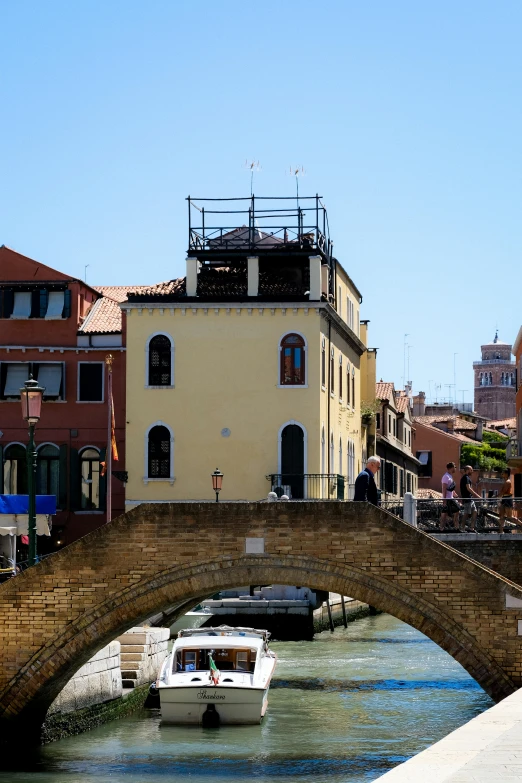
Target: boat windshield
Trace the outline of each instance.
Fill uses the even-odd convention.
[[[185,648],[177,650],[173,663],[173,673],[179,672],[206,671],[210,670],[209,656],[211,656],[215,664],[220,671],[229,671],[254,672],[257,653],[257,649],[218,648],[214,649]]]

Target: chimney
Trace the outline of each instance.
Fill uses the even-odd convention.
[[[426,407],[425,404],[425,393],[421,391],[413,397],[413,416],[424,416]]]
[[[475,439],[478,441],[482,442],[483,440],[483,433],[484,423],[481,419],[477,421],[477,426],[475,434]]]
[[[309,290],[309,301],[321,301],[321,268],[322,256],[309,256],[309,275],[310,279]]]
[[[250,297],[257,297],[259,293],[259,258],[256,256],[249,256],[247,259],[247,295]]]
[[[186,296],[193,297],[197,295],[197,282],[200,263],[196,257],[187,257],[186,262]]]

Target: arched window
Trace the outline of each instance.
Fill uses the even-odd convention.
[[[480,373],[479,376],[479,385],[483,385],[483,373]]]
[[[340,353],[339,360],[339,400],[342,400],[343,392],[343,371],[342,360],[342,356]]]
[[[281,361],[280,368],[280,385],[305,385],[305,340],[299,334],[289,334],[284,336],[281,341],[280,348]]]
[[[342,439],[340,436],[339,443],[339,456],[338,471],[341,476],[343,473],[343,460],[342,443]]]
[[[352,405],[355,409],[356,405],[355,382],[355,369],[352,365],[352,387],[351,392],[352,392],[351,396],[352,400]]]
[[[347,405],[350,405],[351,400],[350,387],[350,364],[351,363],[347,362],[346,373],[346,401]]]
[[[504,372],[502,372],[501,375],[501,385],[504,385]]]
[[[326,342],[324,337],[322,340],[321,369],[321,383],[323,388],[327,387],[326,386]]]
[[[334,445],[334,436],[332,431],[330,438],[330,460],[329,473],[331,474],[335,472],[334,467],[334,458],[335,454]]]
[[[5,449],[4,456],[4,483],[3,492],[6,494],[27,494],[27,467],[26,450],[24,446],[20,444],[11,444]]]
[[[330,363],[330,393],[334,395],[335,387],[335,371],[334,354],[334,350],[335,349],[331,348]]]
[[[148,345],[148,386],[172,386],[172,343],[169,337],[163,334],[159,334],[151,338]]]
[[[492,385],[493,381],[492,380],[492,374],[490,371],[489,376],[489,385]]]
[[[59,459],[60,455],[59,448],[52,444],[45,444],[40,447],[37,452],[37,471],[36,492],[40,495],[55,495],[58,500],[59,493]]]
[[[514,386],[515,384],[515,378],[514,373],[511,373],[511,385]]]
[[[100,507],[100,455],[97,449],[93,447],[87,447],[81,451],[79,455],[80,461],[80,470],[81,492],[80,506],[82,510],[98,510]]]
[[[148,434],[148,478],[171,478],[171,434],[166,426],[162,425],[158,425],[151,428]]]

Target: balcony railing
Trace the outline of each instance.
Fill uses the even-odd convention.
[[[267,478],[271,484],[271,491],[275,492],[279,497],[285,495],[292,500],[312,499],[317,500],[348,500],[353,498],[353,485],[348,484],[347,478],[339,474],[269,474]]]

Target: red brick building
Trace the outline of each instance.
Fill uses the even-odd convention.
[[[522,326],[520,328],[513,347],[513,352],[515,356],[516,365],[517,388],[515,402],[515,424],[516,432],[515,436],[511,439],[509,447],[509,458],[508,463],[515,473],[514,480],[514,489],[516,497],[522,497]]]
[[[119,461],[113,464],[112,493],[112,517],[124,512],[124,483],[114,476],[114,471],[125,471],[125,350],[121,311],[118,303],[126,298],[126,288],[96,288],[2,246],[0,250],[0,487],[3,494],[24,494],[27,490],[26,456],[27,428],[21,416],[19,389],[31,373],[45,389],[40,422],[36,428],[37,462],[37,494],[56,494],[58,511],[54,518],[52,540],[39,538],[39,548],[58,548],[102,525],[106,520],[107,477],[101,476],[100,463],[105,459],[108,417],[106,355],[113,355],[113,392]]]

